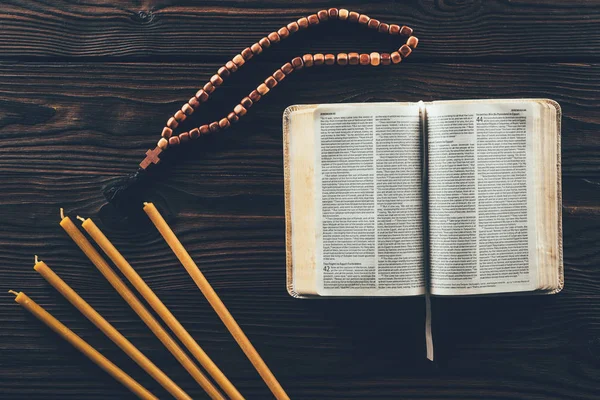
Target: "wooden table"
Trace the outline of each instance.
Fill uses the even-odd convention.
[[[156,202],[226,304],[293,399],[468,399],[515,398],[589,399],[600,398],[600,2],[543,1],[424,0],[345,5],[383,20],[412,26],[421,41],[415,54],[396,68],[327,68],[306,70],[285,81],[227,133],[203,140],[164,165],[146,199]],[[248,399],[269,399],[271,394],[164,242],[145,219],[122,221],[101,195],[101,187],[115,178],[133,171],[147,149],[154,146],[165,120],[232,56],[275,28],[324,7],[324,2],[261,1],[257,2],[97,1],[91,2],[0,1],[0,239],[1,245],[0,290],[23,290],[160,397],[167,394],[32,270],[34,253],[39,256],[196,399],[207,398],[58,226],[60,206],[70,215],[91,216]],[[550,97],[562,105],[563,212],[566,289],[558,296],[433,300],[436,363],[425,361],[423,334],[423,299],[299,301],[285,293],[284,217],[281,124],[283,108],[300,103],[465,99],[490,97]],[[131,398],[131,394],[23,310],[6,293],[0,302],[0,399],[83,399]],[[388,51],[399,45],[391,39],[353,27],[330,25],[294,36],[251,62],[222,88],[192,120],[200,123],[222,115],[277,67],[303,52]]]

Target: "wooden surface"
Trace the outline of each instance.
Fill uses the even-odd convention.
[[[409,60],[394,68],[314,68],[285,80],[228,133],[204,140],[166,164],[146,197],[168,214],[170,223],[292,399],[591,399],[600,397],[600,9],[599,1],[535,0],[418,0],[402,2],[382,1],[367,6],[355,1],[345,5],[388,22],[411,25],[422,42]],[[99,192],[108,181],[133,171],[147,149],[154,145],[165,120],[224,62],[271,30],[328,5],[317,1],[94,1],[0,1],[0,290],[23,290],[161,398],[168,395],[89,323],[32,269],[36,253],[197,400],[207,397],[118,296],[59,227],[59,206],[70,215],[91,216],[248,399],[271,399],[269,391],[154,228],[144,218],[122,221]],[[425,361],[423,299],[298,301],[285,293],[281,117],[284,107],[298,103],[435,100],[489,97],[547,97],[557,100],[563,108],[563,209],[566,288],[559,296],[464,299],[433,299],[436,363]],[[131,394],[14,303],[12,294],[0,295],[0,399],[83,399],[132,398]],[[220,116],[283,62],[306,51],[392,50],[396,43],[373,32],[330,25],[292,38],[249,63],[192,120],[198,123]]]

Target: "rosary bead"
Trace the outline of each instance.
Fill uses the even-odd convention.
[[[168,140],[164,138],[162,138],[158,141],[157,146],[158,147],[162,149],[162,150],[166,150],[168,146]]]
[[[358,65],[359,63],[359,54],[355,52],[352,52],[348,54],[348,61],[349,65]]]
[[[364,54],[360,54],[359,59],[360,65],[370,65],[370,58],[369,54],[363,53]]]
[[[285,78],[285,74],[280,68],[273,73],[273,77],[279,82],[283,80]]]
[[[183,113],[189,116],[190,115],[194,112],[194,109],[187,103],[182,106],[181,111],[183,111]]]
[[[343,66],[348,64],[348,54],[344,53],[339,53],[337,56],[337,62],[338,64]]]
[[[383,33],[388,33],[389,31],[389,24],[385,23],[380,23],[378,30],[378,32]]]
[[[218,131],[219,129],[219,123],[215,121],[209,124],[209,130],[214,133]]]
[[[394,35],[395,35],[399,34],[400,30],[400,26],[395,24],[390,24],[389,29],[389,34]]]
[[[377,66],[379,65],[381,60],[380,55],[378,52],[372,52],[370,55],[370,62],[372,66]]]
[[[281,68],[282,72],[286,75],[288,75],[293,72],[293,67],[291,63],[285,63]]]
[[[188,103],[193,109],[198,108],[200,105],[200,101],[194,96],[195,97],[190,98],[188,102]]]
[[[380,25],[380,21],[376,19],[370,19],[367,25],[368,27],[369,28],[377,30],[378,29]]]
[[[225,66],[231,73],[236,72],[238,68],[236,64],[232,61],[228,61],[225,65]]]
[[[389,53],[381,53],[381,64],[384,65],[390,65],[391,61],[391,57]]]
[[[208,94],[214,93],[215,87],[211,82],[207,82],[203,87],[204,91]]]
[[[197,139],[200,135],[199,129],[198,128],[194,128],[189,131],[189,137],[192,139]]]
[[[223,78],[226,78],[230,76],[231,73],[230,72],[225,66],[223,66],[219,68],[217,73],[219,73],[217,74]]]
[[[180,142],[182,143],[186,142],[190,140],[190,133],[188,132],[184,132],[179,135]]]
[[[268,38],[266,37],[264,37],[260,39],[258,43],[263,48],[269,48],[271,44]]]
[[[209,95],[204,89],[200,89],[196,94],[195,98],[196,97],[200,103],[207,101],[209,97]]]
[[[348,15],[348,21],[353,22],[358,22],[360,16],[357,12],[351,11],[350,11]]]
[[[273,76],[269,76],[264,82],[269,89],[271,89],[277,85],[277,81]]]
[[[296,57],[291,60],[291,63],[295,70],[298,70],[303,68],[304,64],[301,57]]]
[[[253,105],[253,101],[248,97],[244,97],[241,101],[240,104],[247,109],[251,107]]]
[[[256,90],[262,96],[266,95],[270,90],[266,85],[266,84],[263,83],[259,85]]]
[[[315,66],[319,66],[324,64],[325,59],[323,54],[319,53],[313,55],[313,63]]]
[[[176,129],[179,124],[177,120],[173,117],[171,117],[167,122],[166,126],[172,129]]]
[[[328,11],[326,10],[321,10],[317,12],[317,15],[320,21],[327,21],[329,18]]]
[[[267,37],[270,41],[272,43],[276,43],[280,41],[280,37],[278,33],[276,32],[271,32]]]
[[[308,28],[309,24],[309,22],[307,18],[305,17],[303,17],[299,19],[298,18],[297,23],[300,29],[304,29]]]
[[[172,136],[169,140],[169,145],[171,146],[175,146],[180,144],[180,140],[178,136]]]
[[[239,118],[237,114],[234,113],[236,112],[230,112],[227,116],[227,118],[232,124],[238,122],[239,120]]]
[[[304,54],[302,58],[305,67],[312,67],[314,64],[314,59],[312,54]]]
[[[281,27],[277,32],[281,39],[286,39],[290,34],[289,29],[288,31],[287,27]]]
[[[391,60],[393,64],[397,64],[401,62],[401,60],[402,60],[400,55],[399,52],[392,52],[390,55]]]
[[[249,95],[248,97],[255,103],[260,100],[262,96],[260,94],[257,90],[253,90]]]
[[[346,20],[348,19],[349,11],[346,9],[339,9],[338,14],[338,19],[341,20]]]
[[[318,14],[312,14],[307,17],[307,18],[309,25],[315,25],[319,24],[319,19],[317,15]]]
[[[330,19],[337,19],[339,14],[339,10],[336,8],[330,8],[328,11],[328,15]]]
[[[325,54],[324,59],[325,57],[325,65],[334,65],[335,63],[335,55],[331,54]]]
[[[257,55],[261,53],[262,53],[263,50],[259,43],[255,43],[250,47],[253,53],[253,54]]]
[[[183,111],[179,110],[174,114],[174,118],[179,122],[183,122],[186,118],[186,114],[183,113]]]
[[[399,52],[403,58],[406,58],[412,51],[412,49],[407,45],[405,44],[400,47]]]
[[[198,128],[201,135],[204,135],[209,133],[210,131],[209,125],[205,124],[206,125],[203,125]]]
[[[299,24],[296,22],[292,22],[288,24],[287,23],[287,28],[290,34],[292,34],[298,31],[299,29]]]
[[[249,60],[253,57],[254,54],[250,47],[248,47],[243,50],[242,50],[241,54],[244,59],[244,60],[248,61]]]
[[[223,82],[223,78],[220,75],[216,74],[210,78],[210,80],[211,84],[215,87],[221,86]]]
[[[229,127],[230,127],[231,123],[230,122],[227,118],[222,118],[219,122],[219,126],[221,129],[225,129]]]
[[[407,41],[406,43],[410,48],[414,49],[417,47],[418,43],[418,38],[414,36],[410,36]]]
[[[162,132],[160,136],[167,139],[171,137],[173,133],[173,131],[172,129],[168,127],[164,127]]]
[[[360,14],[359,18],[358,19],[358,23],[362,25],[367,25],[371,19],[370,17],[364,14]]]
[[[400,34],[403,35],[408,36],[412,35],[413,31],[413,29],[405,25],[400,29]]]
[[[242,116],[244,116],[247,112],[246,108],[240,104],[237,104],[234,109],[234,113],[241,117]]]
[[[245,61],[242,55],[240,54],[239,54],[235,56],[234,57],[232,60],[233,62],[238,68],[242,66],[245,62]]]

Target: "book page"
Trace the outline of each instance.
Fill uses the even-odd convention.
[[[399,296],[424,294],[425,289],[423,254],[422,173],[423,169],[422,150],[423,143],[420,130],[419,111],[417,104],[403,105],[386,103],[365,105],[323,105],[314,110],[316,161],[315,201],[317,238],[316,255],[317,287],[320,295]]]
[[[514,100],[436,103],[427,106],[429,218],[431,293],[456,295],[510,292],[534,290],[537,286],[537,265],[535,244],[534,155],[532,148],[534,118],[538,110],[536,103]]]

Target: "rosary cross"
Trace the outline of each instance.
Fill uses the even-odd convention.
[[[160,161],[160,157],[158,156],[162,153],[162,149],[160,147],[156,147],[152,150],[149,149],[146,153],[146,158],[140,163],[140,167],[144,169],[145,169],[151,164],[158,164]]]

